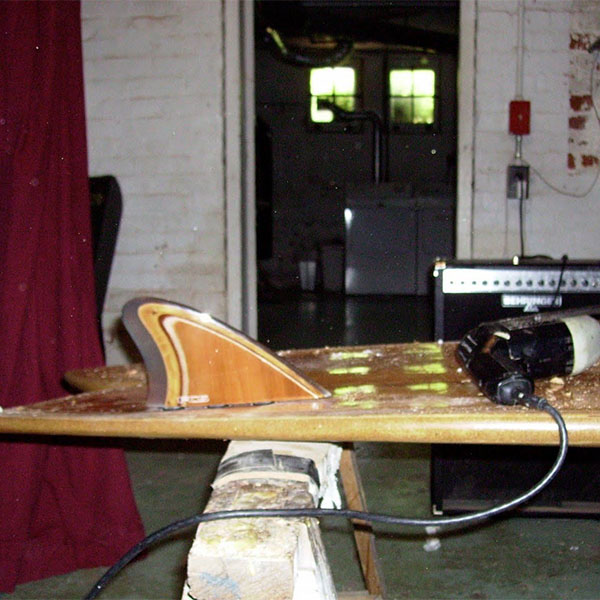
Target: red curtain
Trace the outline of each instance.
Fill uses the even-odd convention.
[[[2,345],[0,353],[0,406],[8,407],[66,395],[59,381],[66,370],[102,364],[102,352],[96,327],[85,128],[80,13],[80,2],[0,2],[0,326]],[[79,447],[58,439],[39,444],[33,436],[25,441],[0,439],[0,592],[11,591],[16,584],[81,568],[111,564],[144,534],[132,493],[123,451],[112,448]]]

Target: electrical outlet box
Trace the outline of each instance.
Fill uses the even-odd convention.
[[[512,199],[525,199],[529,198],[529,167],[521,165],[511,165],[508,167],[507,178],[507,198]]]

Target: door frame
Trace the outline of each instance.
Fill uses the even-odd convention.
[[[254,126],[255,118],[254,93],[254,2],[242,0],[222,0],[223,20],[223,76],[224,162],[224,183],[226,212],[227,312],[229,323],[253,337],[257,336],[257,280],[255,214],[255,144]]]

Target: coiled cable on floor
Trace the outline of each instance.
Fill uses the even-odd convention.
[[[458,516],[435,518],[413,518],[345,509],[304,508],[300,509],[253,509],[222,511],[198,514],[172,523],[148,536],[133,547],[99,579],[83,600],[95,599],[111,580],[128,564],[149,547],[176,532],[201,523],[223,519],[280,517],[289,518],[316,518],[333,516],[346,519],[358,519],[374,523],[415,527],[465,525],[488,519],[511,510],[525,503],[536,495],[552,481],[562,466],[566,457],[568,446],[568,432],[563,418],[559,411],[542,398],[533,395],[523,399],[521,403],[529,407],[547,412],[557,423],[560,437],[558,454],[551,468],[543,478],[526,492],[511,500],[486,510]]]

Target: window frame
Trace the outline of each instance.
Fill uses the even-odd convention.
[[[316,122],[312,120],[312,101],[314,97],[320,97],[311,94],[310,79],[313,68],[307,69],[307,107],[307,125],[310,130],[315,132],[334,133],[358,133],[362,131],[362,123],[358,121],[357,122],[336,120],[329,122]],[[363,106],[362,79],[363,72],[361,59],[354,58],[334,67],[349,67],[354,69],[355,75],[355,94],[352,95],[355,100],[354,110],[361,111]]]
[[[407,134],[439,132],[440,128],[440,75],[439,60],[437,56],[426,54],[408,54],[394,53],[388,55],[386,63],[384,76],[385,82],[385,122],[390,133]],[[420,69],[428,69],[433,71],[435,76],[433,99],[434,103],[433,112],[433,123],[429,124],[423,123],[396,123],[391,119],[392,98],[398,98],[402,96],[392,96],[390,88],[390,73],[395,70],[418,70]],[[411,95],[404,97],[413,99],[418,96]]]

